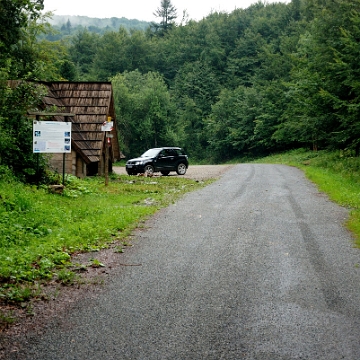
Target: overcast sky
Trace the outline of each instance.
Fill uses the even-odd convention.
[[[77,15],[100,18],[108,18],[112,17],[134,19],[148,21],[159,21],[152,13],[160,6],[161,0],[102,0],[98,1],[84,0],[44,0],[45,11],[51,11],[58,15]],[[238,8],[246,8],[252,4],[257,2],[257,0],[172,0],[172,4],[176,7],[178,17],[177,22],[181,21],[183,10],[187,10],[190,19],[199,20],[206,16],[213,11],[224,11],[229,13]],[[288,0],[278,0],[284,2]],[[270,3],[275,1],[266,1]]]

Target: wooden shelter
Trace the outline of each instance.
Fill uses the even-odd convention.
[[[112,87],[111,82],[61,82],[39,82],[47,88],[47,94],[43,99],[43,106],[45,111],[56,106],[56,115],[51,119],[57,121],[65,121],[65,117],[58,114],[60,112],[75,115],[66,119],[72,122],[72,152],[65,155],[65,172],[80,177],[84,177],[88,175],[104,174],[105,166],[106,145],[109,147],[109,168],[111,172],[111,164],[122,157],[119,146]],[[52,154],[49,162],[52,169],[60,172],[63,166],[63,158],[62,154]],[[110,118],[114,125],[110,134],[106,133],[112,137],[107,137],[105,132],[101,130],[102,125]]]

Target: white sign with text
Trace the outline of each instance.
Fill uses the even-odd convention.
[[[71,122],[42,121],[33,121],[33,153],[71,153]]]

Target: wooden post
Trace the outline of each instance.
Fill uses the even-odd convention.
[[[39,189],[40,179],[39,162],[39,160],[40,155],[38,152],[36,155],[36,174],[37,182],[37,186]],[[38,115],[36,115],[36,120],[38,121],[40,120],[40,116]]]
[[[105,131],[105,162],[104,166],[105,178],[105,186],[107,186],[109,181],[109,147],[110,139],[113,135],[109,133],[111,132],[113,128],[113,124],[112,120],[110,116],[108,116],[106,121],[103,123],[102,127],[102,131]]]
[[[109,140],[107,132],[105,132],[105,167],[105,186],[107,186],[109,181],[109,151],[108,140]]]
[[[63,168],[62,181],[62,185],[65,186],[65,175],[66,159],[66,153],[63,153]],[[68,118],[67,116],[63,117],[65,118],[65,122],[68,122]]]
[[[63,168],[62,181],[62,185],[65,186],[65,159],[66,161],[65,155],[67,154],[63,153]]]

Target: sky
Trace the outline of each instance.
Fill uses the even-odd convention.
[[[134,19],[148,21],[160,21],[153,14],[160,5],[161,0],[102,0],[98,1],[84,0],[44,0],[45,11],[51,11],[56,15],[76,15],[100,18],[108,18],[115,17],[119,18],[124,17],[128,19]],[[258,0],[172,0],[171,2],[177,10],[177,22],[181,21],[183,10],[187,10],[190,19],[198,21],[210,14],[213,11],[223,11],[229,13],[238,8],[245,9]],[[285,2],[287,0],[278,0]]]

